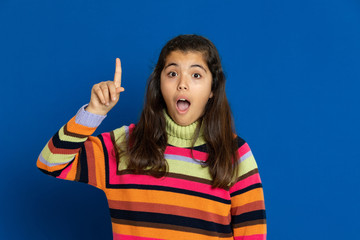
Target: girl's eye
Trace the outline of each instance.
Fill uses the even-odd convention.
[[[176,77],[177,75],[177,73],[172,71],[168,73],[168,76],[171,77]]]
[[[195,78],[200,78],[202,76],[200,74],[196,73],[195,72],[192,76]]]

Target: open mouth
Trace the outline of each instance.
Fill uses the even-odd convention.
[[[182,98],[178,99],[178,100],[176,104],[179,111],[183,112],[187,111],[190,106],[190,102],[187,100],[183,98]]]

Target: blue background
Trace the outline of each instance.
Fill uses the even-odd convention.
[[[257,161],[264,187],[268,226],[268,239],[355,239],[358,234],[359,199],[359,152],[360,28],[360,4],[359,0],[241,1],[105,1],[73,0],[51,1],[0,0],[0,15],[1,143],[0,191],[0,239],[112,239],[112,234],[107,202],[104,193],[85,184],[59,180],[42,174],[35,166],[38,155],[52,135],[75,114],[82,105],[88,103],[92,86],[99,82],[113,79],[116,56],[122,59],[124,93],[119,102],[94,134],[98,134],[137,121],[142,107],[146,81],[165,42],[178,34],[193,33],[203,35],[212,40],[219,50],[227,78],[227,93],[235,118],[237,131],[249,144]]]

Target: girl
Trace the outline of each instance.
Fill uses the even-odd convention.
[[[95,137],[91,135],[118,101],[120,94],[124,89],[121,85],[121,72],[120,59],[116,58],[116,67],[114,80],[95,84],[92,89],[90,103],[83,106],[49,141],[40,154],[37,163],[38,168],[47,174],[58,178],[87,183],[104,191],[108,200],[113,230],[113,239],[134,239],[139,240],[162,239],[207,239],[243,239],[249,240],[266,238],[266,228],[265,211],[262,186],[255,160],[247,143],[234,133],[232,116],[225,92],[225,80],[218,53],[214,45],[206,38],[195,35],[181,35],[171,40],[163,47],[156,65],[148,81],[145,105],[139,123],[122,127]]]

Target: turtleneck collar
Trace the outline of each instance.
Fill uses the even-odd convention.
[[[168,143],[171,145],[179,147],[191,147],[195,130],[199,123],[199,121],[197,121],[189,125],[185,126],[178,125],[168,114],[166,110],[165,109],[163,110],[166,123],[166,130],[168,137]],[[203,137],[203,127],[201,127],[199,135],[194,145],[194,146],[198,146],[204,144],[205,142],[204,138]]]

